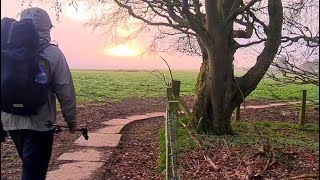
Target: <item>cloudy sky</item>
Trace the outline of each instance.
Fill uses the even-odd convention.
[[[93,31],[92,27],[82,25],[90,18],[90,12],[86,11],[86,7],[80,4],[78,12],[72,7],[66,5],[60,15],[59,21],[57,21],[56,11],[50,5],[43,3],[36,3],[34,0],[32,5],[42,8],[48,12],[53,22],[54,26],[52,30],[52,39],[54,43],[57,43],[66,56],[71,69],[166,69],[165,63],[161,60],[160,56],[164,57],[169,63],[172,69],[188,69],[199,70],[201,63],[201,57],[182,56],[181,54],[173,54],[157,53],[140,55],[144,52],[150,43],[150,38],[146,37],[153,37],[153,34],[145,34],[146,38],[132,39],[128,41],[116,42],[106,34],[102,34],[99,30]],[[1,0],[1,18],[8,17],[19,19],[19,13],[24,8],[28,7],[28,3],[21,5],[22,0]],[[235,62],[236,66],[241,66],[246,67],[253,63],[254,57],[250,57],[249,52],[247,55],[237,54]],[[119,33],[127,34],[128,29],[118,28]],[[26,3],[31,1],[26,0]]]

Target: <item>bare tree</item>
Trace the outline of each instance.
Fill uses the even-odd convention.
[[[276,60],[272,65],[274,68],[269,69],[268,73],[267,74],[268,77],[275,81],[276,82],[271,84],[273,85],[277,85],[278,86],[292,84],[304,85],[305,84],[312,84],[318,86],[319,86],[319,59],[313,59],[313,61],[309,61],[308,59],[303,59],[302,61],[296,58],[289,54],[286,56],[282,56],[277,58],[277,62]]]
[[[272,67],[268,73],[268,77],[276,81],[276,85],[299,84],[313,84],[319,86],[319,1],[315,0],[297,0],[299,1],[294,1],[285,6],[282,43],[279,54],[276,59],[272,64]]]
[[[192,54],[198,54],[202,56],[202,64],[196,86],[196,92],[193,110],[193,119],[189,125],[200,131],[205,131],[215,134],[232,134],[231,123],[231,116],[233,111],[257,86],[266,73],[273,62],[278,52],[289,52],[293,44],[299,43],[311,47],[316,47],[319,40],[319,33],[313,29],[306,29],[303,23],[305,19],[300,19],[306,13],[319,4],[316,0],[296,0],[292,1],[270,0],[82,0],[68,1],[73,3],[87,2],[96,8],[100,8],[100,12],[89,25],[110,30],[122,25],[133,19],[139,20],[142,24],[136,32],[148,31],[150,27],[155,27],[159,33],[153,37],[156,41],[174,37],[176,41],[170,42],[168,47]],[[241,77],[235,77],[233,64],[236,52],[247,48],[254,48],[257,55],[255,64]],[[138,34],[132,33],[129,38]],[[307,52],[311,50],[306,48]]]
[[[147,24],[157,26],[163,26],[175,29],[176,31],[196,38],[202,54],[203,61],[197,84],[195,101],[193,112],[194,117],[190,125],[194,127],[199,127],[198,130],[202,130],[217,134],[232,134],[231,125],[231,115],[233,111],[257,86],[260,81],[266,73],[276,54],[281,41],[281,36],[283,16],[283,9],[281,0],[269,0],[267,4],[267,15],[260,13],[262,18],[266,19],[270,22],[267,24],[262,20],[258,16],[252,9],[264,4],[254,0],[245,3],[241,0],[207,0],[203,3],[198,0],[189,1],[169,0],[158,1],[136,0],[128,1],[114,0],[114,2],[131,16],[141,20]],[[258,56],[256,64],[242,77],[235,77],[233,67],[234,55],[238,49],[253,45],[262,43],[266,43],[260,55]],[[247,43],[240,43],[239,39],[248,39],[254,36],[254,28],[263,27],[262,31],[265,35],[262,40],[258,40]]]
[[[282,39],[283,7],[281,0],[252,0],[248,1],[238,0],[151,0],[87,0],[98,6],[110,7],[112,3],[118,6],[113,8],[112,13],[102,13],[96,20],[95,26],[116,26],[131,18],[136,18],[148,26],[142,26],[141,32],[149,26],[154,26],[162,30],[162,35],[184,37],[191,46],[181,48],[188,49],[194,46],[194,41],[198,44],[196,49],[200,49],[201,56],[203,61],[198,78],[193,113],[193,119],[189,126],[196,127],[198,131],[205,131],[215,134],[232,134],[231,123],[231,118],[233,110],[255,89],[268,70],[276,55]],[[246,48],[255,45],[262,46],[261,51],[257,57],[255,65],[251,68],[242,77],[236,77],[234,73],[233,62],[236,51],[242,48]],[[110,11],[110,8],[106,8],[105,11]],[[71,2],[79,2],[79,0]]]

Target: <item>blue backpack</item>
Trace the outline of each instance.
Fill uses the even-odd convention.
[[[40,56],[40,52],[50,45],[49,43],[40,43],[40,37],[31,20],[25,20],[15,21],[14,19],[6,18],[1,19],[1,111],[17,115],[33,115],[37,114],[37,109],[48,101],[49,81],[46,75],[49,71],[49,63],[45,59]]]

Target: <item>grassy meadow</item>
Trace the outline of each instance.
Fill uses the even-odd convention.
[[[145,71],[95,71],[73,70],[72,73],[77,96],[79,102],[92,102],[96,103],[105,101],[106,100],[115,100],[115,101],[133,97],[143,98],[154,97],[164,97],[166,92],[166,87],[163,81],[162,81],[157,77],[149,72]],[[307,100],[319,100],[319,87],[312,85],[291,85],[279,87],[271,87],[269,84],[273,82],[268,79],[264,79],[257,88],[247,99],[266,99],[289,100],[299,100],[301,97],[301,90],[304,89],[308,90]],[[194,96],[195,85],[197,78],[198,72],[194,71],[173,71],[173,78],[181,81],[181,96]],[[165,70],[164,72],[169,78],[170,74]]]

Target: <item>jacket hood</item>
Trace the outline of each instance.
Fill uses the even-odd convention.
[[[51,20],[47,12],[44,10],[40,8],[36,7],[31,7],[33,8],[29,8],[22,11],[20,16],[20,20],[24,19],[28,19],[32,20],[40,36],[40,38],[44,39],[49,42],[51,41],[50,31],[53,26],[51,22]]]

